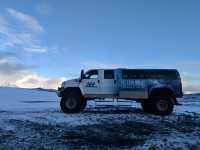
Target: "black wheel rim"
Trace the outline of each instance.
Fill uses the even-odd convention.
[[[167,101],[163,99],[159,99],[161,100],[158,100],[157,105],[157,109],[162,112],[163,112],[167,111],[169,106]]]
[[[69,109],[74,109],[75,108],[77,104],[76,99],[72,98],[68,98],[66,102],[65,100],[65,106]]]

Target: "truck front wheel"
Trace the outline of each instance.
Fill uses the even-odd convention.
[[[87,106],[87,99],[82,99],[81,108],[82,110],[86,108],[85,107]]]
[[[81,94],[76,92],[77,91],[72,91],[68,93],[63,97],[62,98],[60,102],[60,106],[62,111],[65,113],[76,113],[81,111],[79,110],[81,110],[83,106],[82,105],[82,101],[83,99]]]

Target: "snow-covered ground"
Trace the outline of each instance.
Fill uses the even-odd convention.
[[[140,104],[129,101],[118,101],[107,100],[106,102],[92,101],[89,102],[86,109],[80,113],[76,114],[65,114],[60,111],[59,104],[59,99],[54,92],[49,92],[36,90],[15,88],[5,88],[0,88],[0,149],[200,149],[200,95],[188,95],[178,101],[183,105],[175,106],[175,110],[172,115],[165,117],[154,116],[143,112],[140,107]]]

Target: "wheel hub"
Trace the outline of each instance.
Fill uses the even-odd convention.
[[[158,110],[161,111],[166,111],[168,108],[168,104],[166,100],[161,99],[161,100],[158,101],[157,106]]]
[[[69,98],[65,103],[66,107],[70,109],[72,109],[76,107],[76,100],[72,98]]]

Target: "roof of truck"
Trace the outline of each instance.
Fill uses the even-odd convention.
[[[134,69],[131,69],[127,68],[129,69],[126,68],[122,70],[144,70],[151,71],[149,70],[158,71],[177,71],[177,69],[140,69],[142,68],[136,69],[138,68]]]
[[[133,68],[135,69],[131,68],[101,68],[99,69],[90,69],[87,71],[92,70],[136,70],[141,71],[139,70],[153,71],[177,71],[177,69],[157,69],[143,68],[145,69],[141,68]]]

